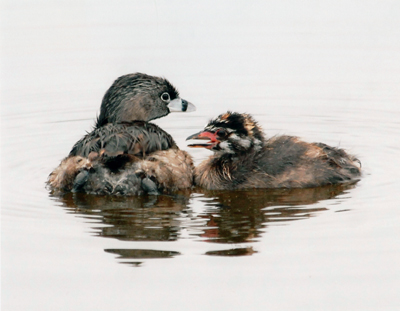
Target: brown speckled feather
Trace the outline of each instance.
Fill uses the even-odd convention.
[[[171,136],[155,124],[141,121],[135,121],[130,123],[108,124],[95,130],[88,134],[76,143],[68,156],[81,156],[86,157],[92,152],[98,152],[103,151],[104,155],[113,156],[124,154],[131,154],[142,158],[151,153],[158,150],[165,150],[171,148],[177,148],[176,144]]]

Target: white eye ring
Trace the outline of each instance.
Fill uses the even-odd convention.
[[[161,100],[167,103],[171,102],[170,101],[170,96],[168,92],[164,92],[161,96]]]

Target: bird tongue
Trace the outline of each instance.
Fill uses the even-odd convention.
[[[204,132],[197,133],[190,136],[185,140],[194,139],[205,140],[209,140],[209,142],[205,143],[201,143],[189,144],[188,147],[195,148],[203,148],[210,149],[218,143],[219,143],[219,141],[216,137],[216,134],[211,132],[204,131]]]

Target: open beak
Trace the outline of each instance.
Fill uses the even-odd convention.
[[[186,140],[190,140],[194,139],[201,140],[208,140],[208,142],[203,144],[201,143],[189,144],[188,147],[197,148],[201,148],[211,149],[220,142],[216,137],[216,134],[211,132],[204,131],[192,135],[187,138]]]
[[[196,110],[196,107],[191,103],[179,97],[178,97],[168,103],[168,107],[171,113],[172,112],[191,112]]]

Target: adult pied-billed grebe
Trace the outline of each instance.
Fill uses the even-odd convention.
[[[195,170],[195,183],[203,188],[218,190],[229,189],[262,188],[300,188],[313,187],[350,181],[360,176],[360,161],[353,156],[348,154],[342,149],[331,147],[322,143],[307,143],[294,136],[277,136],[266,140],[261,128],[250,115],[228,112],[210,121],[202,132],[192,135],[186,139],[204,139],[210,141],[204,144],[192,144],[188,147],[203,147],[214,152],[212,156],[200,163]]]
[[[147,122],[167,115],[175,111],[187,112],[196,110],[194,105],[180,98],[178,92],[166,79],[139,73],[123,75],[115,81],[106,93],[101,104],[100,114],[97,119],[94,129],[75,144],[69,154],[49,176],[48,183],[52,189],[63,191],[81,191],[97,194],[109,194],[132,195],[146,193],[154,193],[190,187],[192,183],[193,164],[190,156],[184,151],[180,150],[171,136],[157,125]]]

